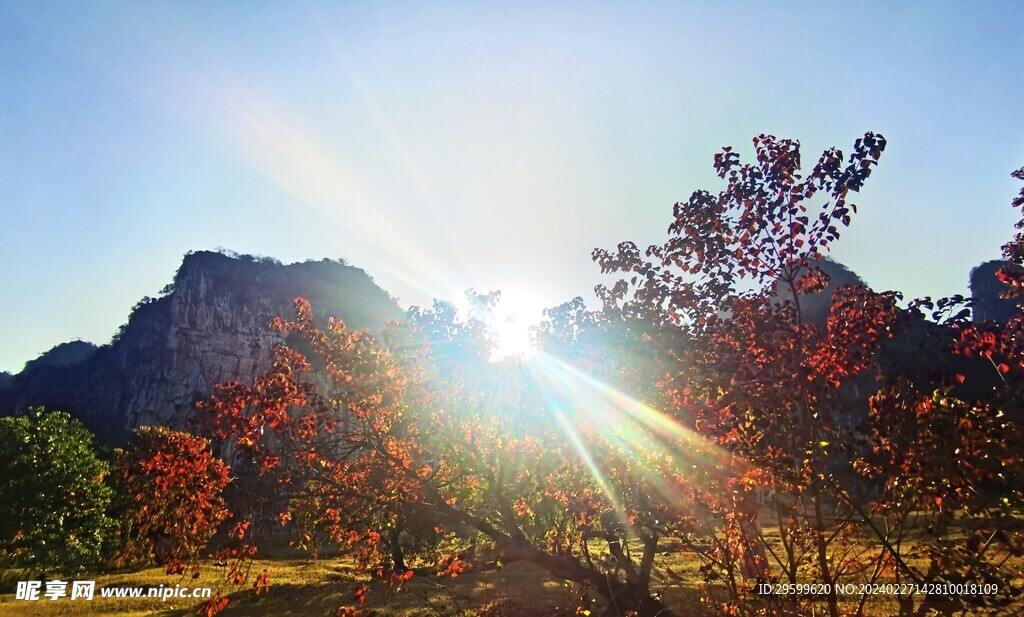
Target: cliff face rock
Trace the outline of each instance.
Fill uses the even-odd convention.
[[[247,382],[269,368],[275,346],[285,343],[285,336],[268,328],[273,316],[293,316],[293,301],[298,295],[310,300],[318,320],[337,314],[351,327],[379,332],[386,322],[403,314],[396,302],[360,269],[330,261],[284,265],[266,260],[237,258],[210,251],[187,254],[165,296],[140,302],[112,344],[96,349],[75,348],[75,354],[61,353],[61,362],[32,361],[0,393],[0,412],[19,413],[38,405],[67,411],[79,418],[104,441],[118,443],[137,426],[157,424],[186,429],[195,401],[210,392],[215,384],[230,381]]]
[[[999,260],[992,260],[981,264],[972,270],[970,274],[970,286],[972,298],[974,300],[973,317],[976,322],[990,320],[1000,323],[1005,323],[1019,312],[1018,299],[1013,298],[1005,299],[999,296],[1008,290],[1008,287],[997,279],[996,272],[1003,267],[1019,272],[1022,268],[1010,262]]]
[[[800,301],[803,321],[807,323],[812,323],[820,327],[825,327],[831,308],[834,293],[839,287],[850,285],[867,287],[866,283],[854,272],[842,264],[826,257],[819,262],[818,267],[828,278],[828,283],[822,291],[802,295]],[[785,286],[777,284],[774,290],[774,297],[777,301],[792,300],[792,292]]]

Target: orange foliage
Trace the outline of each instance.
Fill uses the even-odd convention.
[[[117,465],[124,494],[127,520],[130,526],[124,558],[144,557],[165,565],[169,574],[185,572],[186,563],[192,563],[228,515],[222,495],[223,490],[229,481],[227,466],[210,452],[210,442],[204,438],[159,427],[144,427],[135,431],[132,441],[118,459]]]

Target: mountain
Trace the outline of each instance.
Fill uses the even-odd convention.
[[[100,348],[93,344],[82,341],[73,341],[59,344],[42,354],[37,358],[26,363],[23,370],[27,371],[49,366],[55,367],[68,366],[80,363],[94,354]]]
[[[844,265],[825,256],[818,264],[818,268],[828,277],[828,282],[822,290],[802,295],[800,299],[802,315],[802,319],[807,323],[812,323],[820,327],[825,327],[830,311],[835,290],[842,286],[850,285],[867,287],[866,283],[855,273]],[[775,301],[792,300],[792,292],[782,284],[776,284],[773,293]],[[799,278],[803,278],[807,274],[801,274]]]
[[[1007,261],[993,260],[982,263],[970,272],[970,288],[973,301],[974,299],[973,316],[976,322],[990,320],[1005,324],[1015,315],[1019,312],[1017,298],[1002,298],[1001,295],[1009,291],[1009,287],[999,281],[996,275],[997,271],[1004,267],[1016,272],[1020,272],[1022,267]]]
[[[0,413],[22,413],[34,405],[64,410],[78,417],[106,443],[120,443],[132,428],[156,424],[185,429],[195,401],[210,392],[215,384],[230,381],[249,381],[270,367],[274,348],[286,342],[284,334],[270,330],[269,323],[274,316],[293,316],[293,300],[300,295],[310,301],[318,320],[331,315],[339,316],[351,327],[379,332],[388,320],[402,316],[400,306],[361,269],[331,260],[283,265],[273,260],[203,251],[188,254],[162,297],[142,299],[111,344],[98,348],[82,341],[62,344],[25,365],[24,370],[0,384]]]

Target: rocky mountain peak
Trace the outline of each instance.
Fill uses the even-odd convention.
[[[67,411],[80,418],[105,441],[118,443],[128,431],[139,426],[157,424],[185,428],[196,400],[210,392],[215,384],[230,381],[249,381],[270,367],[274,348],[286,341],[283,335],[268,328],[274,316],[292,316],[294,298],[301,296],[310,301],[318,318],[336,314],[352,327],[380,332],[386,322],[403,314],[397,303],[362,270],[335,259],[284,265],[273,259],[206,251],[187,253],[173,280],[160,297],[142,299],[110,344],[99,348],[79,341],[58,346],[11,378],[0,394],[0,413],[19,413],[38,405]]]

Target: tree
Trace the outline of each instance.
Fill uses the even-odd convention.
[[[221,494],[230,480],[227,466],[211,454],[209,440],[163,427],[141,427],[135,431],[127,448],[118,455],[117,464],[124,518],[123,522],[126,526],[122,561],[145,560],[166,566],[168,573],[182,573],[187,565],[197,563],[200,550],[206,546],[228,514]]]
[[[37,567],[43,569],[69,570],[79,567],[95,565],[99,560],[113,524],[106,511],[113,492],[105,482],[110,466],[98,456],[92,436],[79,422],[63,412],[48,412],[36,407],[26,416],[0,418],[0,474],[4,479],[0,486],[0,562],[6,567]]]
[[[311,370],[311,362],[293,350],[280,347],[273,368],[250,385],[226,384],[200,405],[214,437],[232,442],[242,456],[260,463],[265,473],[277,475],[284,489],[314,508],[316,517],[334,540],[352,548],[364,567],[394,566],[392,531],[414,521],[419,529],[431,529],[451,540],[487,539],[490,565],[524,560],[539,565],[555,577],[576,583],[605,598],[611,614],[670,614],[649,588],[658,535],[646,535],[641,553],[633,553],[630,516],[609,492],[614,483],[623,499],[649,500],[644,493],[654,480],[637,485],[630,476],[641,473],[637,452],[623,452],[607,426],[589,425],[597,394],[584,401],[544,383],[521,363],[489,363],[486,336],[479,319],[462,320],[445,304],[432,311],[413,311],[408,322],[390,333],[390,349],[367,333],[350,331],[335,318],[324,332],[315,326],[309,304],[297,299],[295,321],[276,320],[275,326],[307,342],[331,382],[323,393],[302,376]],[[436,543],[425,556],[433,560],[440,574],[454,576],[470,567],[471,549],[445,552]],[[489,304],[482,296],[481,311]]]
[[[1019,559],[1024,553],[1024,533],[1017,519],[1024,505],[1024,454],[1020,444],[1024,434],[1024,312],[1012,302],[1020,297],[1021,234],[1002,248],[1010,263],[990,263],[972,273],[972,289],[1000,287],[1008,305],[995,312],[958,296],[932,301],[926,298],[913,302],[911,308],[919,322],[930,312],[930,347],[948,358],[929,376],[913,372],[888,375],[871,401],[870,421],[872,452],[859,461],[863,472],[885,480],[876,510],[889,520],[896,518],[900,531],[912,529],[914,519],[925,521],[929,532],[914,549],[928,558],[928,566],[919,572],[921,579],[946,583],[985,585],[1000,592],[984,599],[1008,600],[1019,593]],[[1012,205],[1024,207],[1024,190]],[[960,529],[954,534],[947,529],[955,521]],[[1024,170],[1018,170],[1014,176],[1024,180]]]
[[[1013,510],[1020,507],[1019,428],[999,410],[1012,408],[1020,391],[1002,400],[960,400],[953,396],[954,375],[880,367],[879,361],[910,341],[943,354],[985,352],[998,372],[1010,373],[1018,355],[1014,321],[1007,325],[1001,337],[967,326],[963,298],[921,299],[901,309],[897,292],[876,293],[859,284],[836,288],[825,324],[807,319],[808,298],[829,283],[821,261],[857,208],[847,200],[869,176],[886,144],[883,137],[869,133],[857,141],[845,165],[840,151],[828,149],[806,176],[802,176],[799,143],[764,135],[755,138],[756,163],[743,164],[729,147],[715,157],[715,168],[727,187],[717,194],[697,190],[686,203],[676,203],[668,240],[641,253],[633,243],[621,243],[616,251],[594,250],[594,258],[604,270],[629,276],[611,288],[597,288],[608,313],[677,327],[682,344],[660,383],[673,400],[676,417],[692,417],[693,430],[742,461],[730,469],[726,492],[702,491],[693,497],[713,524],[696,524],[680,539],[704,560],[707,582],[727,591],[721,605],[728,611],[746,612],[781,603],[799,603],[799,598],[758,597],[752,593],[754,582],[824,583],[829,614],[865,611],[864,598],[840,598],[834,585],[846,582],[962,582],[995,584],[1005,596],[1013,593],[1012,576],[1002,568],[1021,548],[1010,532]],[[965,527],[975,529],[961,536],[942,536],[910,545],[908,538],[925,522],[943,521],[961,507]],[[879,378],[883,386],[862,412],[857,388],[868,387]],[[779,530],[779,540],[767,541],[759,518],[770,511]],[[907,557],[914,549],[933,557],[925,569]],[[912,594],[897,598],[907,611],[916,602]],[[960,599],[954,601],[984,601],[992,596]]]
[[[306,301],[297,298],[295,318],[273,323],[310,353],[279,347],[272,369],[249,384],[224,384],[199,406],[209,432],[253,464],[287,496],[281,519],[300,521],[300,543],[314,549],[317,536],[352,549],[359,563],[400,588],[414,559],[444,576],[513,561],[530,562],[602,599],[607,615],[669,615],[658,588],[681,582],[659,556],[670,539],[701,561],[706,601],[727,614],[800,611],[806,599],[757,596],[756,582],[822,583],[828,612],[864,614],[866,597],[841,597],[836,585],[848,583],[966,581],[1001,581],[1002,557],[1020,549],[1006,525],[991,527],[985,517],[1010,517],[1017,503],[1020,457],[999,440],[1016,440],[1016,425],[998,421],[998,400],[955,400],[943,392],[955,379],[892,368],[890,363],[910,332],[950,355],[1002,340],[987,357],[999,372],[1010,375],[1019,339],[1012,321],[1003,338],[967,328],[958,298],[902,304],[898,292],[875,292],[859,284],[837,286],[821,296],[830,279],[821,261],[857,209],[848,199],[863,186],[885,147],[885,138],[868,132],[848,155],[830,148],[804,176],[798,142],[761,135],[754,140],[756,163],[743,164],[729,147],[715,157],[715,169],[727,186],[717,194],[699,190],[675,208],[668,240],[643,252],[630,242],[592,254],[603,270],[625,275],[611,287],[597,287],[602,308],[588,312],[579,299],[551,310],[537,333],[545,351],[530,363],[489,362],[488,312],[496,296],[471,294],[472,311],[464,318],[447,302],[412,311],[379,340],[332,318],[322,330]],[[939,520],[955,502],[982,531],[921,544],[937,557],[941,546],[985,555],[974,562],[936,559],[925,568],[908,558],[908,534],[922,520]],[[1004,505],[994,509],[964,493],[988,485]],[[778,526],[778,537],[769,539],[761,527],[765,514]],[[953,462],[934,453],[945,447],[962,448]],[[829,297],[825,319],[806,312]],[[871,402],[861,390],[882,379]],[[898,597],[902,609],[913,608],[914,596]],[[954,578],[958,563],[970,568]]]
[[[804,296],[821,290],[829,281],[819,262],[856,210],[848,196],[861,188],[886,145],[883,137],[869,133],[857,141],[846,164],[840,150],[828,149],[804,178],[798,142],[762,135],[754,139],[756,162],[744,165],[730,147],[715,156],[715,169],[727,186],[719,194],[696,190],[687,202],[676,203],[668,240],[643,254],[630,242],[621,243],[615,253],[596,248],[594,258],[604,271],[631,275],[611,290],[599,288],[598,293],[622,312],[677,327],[691,342],[663,386],[674,397],[677,414],[692,417],[695,431],[745,462],[733,471],[726,494],[703,493],[696,498],[719,523],[719,530],[710,530],[714,550],[698,550],[707,562],[708,581],[725,584],[728,606],[741,607],[749,595],[752,580],[765,580],[775,568],[792,584],[802,575],[831,587],[849,570],[833,543],[852,543],[861,505],[840,485],[842,458],[854,452],[843,418],[843,386],[871,365],[873,351],[898,327],[897,294],[876,294],[860,286],[837,288],[825,328],[805,320]],[[779,552],[765,542],[759,521],[761,506],[755,494],[770,494],[783,544]],[[830,614],[839,615],[837,595],[828,594]],[[698,528],[685,541],[695,547]]]
[[[1016,224],[1018,232],[1013,239],[1002,247],[1004,258],[1019,268],[1007,268],[997,273],[1000,282],[1010,287],[1009,297],[1020,297],[1024,292],[1024,271],[1018,266],[1024,266],[1024,218]],[[1024,189],[1023,187],[1017,197],[1013,200],[1012,205],[1024,214]],[[1024,166],[1010,174],[1018,180],[1024,180]]]

